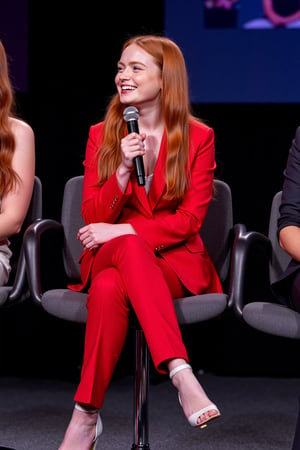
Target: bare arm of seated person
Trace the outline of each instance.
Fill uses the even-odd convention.
[[[290,225],[281,229],[279,235],[279,243],[282,249],[286,251],[291,257],[298,261],[300,261],[300,229],[298,226]]]

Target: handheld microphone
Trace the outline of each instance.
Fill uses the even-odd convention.
[[[133,106],[129,106],[124,109],[123,116],[127,124],[128,133],[135,132],[139,134],[138,122],[139,114],[138,109]],[[137,181],[139,186],[145,186],[145,175],[143,158],[140,154],[133,159]]]

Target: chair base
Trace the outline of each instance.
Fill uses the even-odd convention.
[[[139,445],[137,444],[133,444],[131,448],[131,450],[150,450],[150,448],[149,444],[143,444]]]
[[[143,331],[138,325],[135,331],[135,359],[134,382],[134,401],[133,424],[133,442],[131,450],[150,450],[148,434],[149,425],[148,408],[149,375],[149,351]]]
[[[300,409],[299,409],[295,432],[293,442],[292,450],[299,450],[300,446]],[[299,396],[299,400],[300,402],[300,398]]]

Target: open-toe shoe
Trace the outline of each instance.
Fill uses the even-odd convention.
[[[220,416],[221,414],[218,408],[215,404],[211,403],[211,404],[203,408],[192,414],[188,417],[188,421],[191,426],[194,427],[206,428],[208,422]],[[193,369],[190,365],[186,363],[178,366],[171,370],[169,374],[170,379],[172,379],[175,374],[182,370],[187,369]],[[209,411],[216,411],[216,413],[208,417],[204,420],[202,420],[199,424],[198,421],[199,417]],[[182,406],[181,397],[180,399],[180,394],[178,391],[178,399],[181,406]]]

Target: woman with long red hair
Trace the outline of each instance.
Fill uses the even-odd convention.
[[[75,406],[71,420],[59,450],[87,450],[96,446],[102,431],[102,424],[99,412],[103,405],[105,394],[124,344],[128,330],[129,312],[133,309],[144,332],[155,368],[162,373],[168,373],[179,394],[179,401],[190,424],[196,428],[221,415],[216,405],[209,399],[193,373],[182,338],[173,303],[174,298],[206,292],[221,292],[222,288],[215,269],[200,237],[199,232],[213,194],[213,180],[215,165],[214,131],[191,114],[189,101],[187,72],[182,52],[173,41],[165,37],[148,35],[130,38],[123,46],[115,78],[117,92],[111,100],[103,121],[91,126],[85,154],[82,214],[86,225],[77,232],[82,245],[81,268],[82,284],[70,287],[75,290],[88,289],[86,335],[81,379],[74,398]],[[136,114],[139,129],[135,131],[128,130],[127,112]],[[135,158],[142,158],[145,180],[138,183]]]
[[[35,169],[35,143],[34,134],[32,128],[25,122],[16,117],[15,110],[15,103],[14,94],[9,75],[7,56],[5,49],[0,40],[0,285],[3,286],[7,283],[11,269],[10,262],[11,254],[9,237],[19,232],[27,212],[31,198],[33,188]]]

